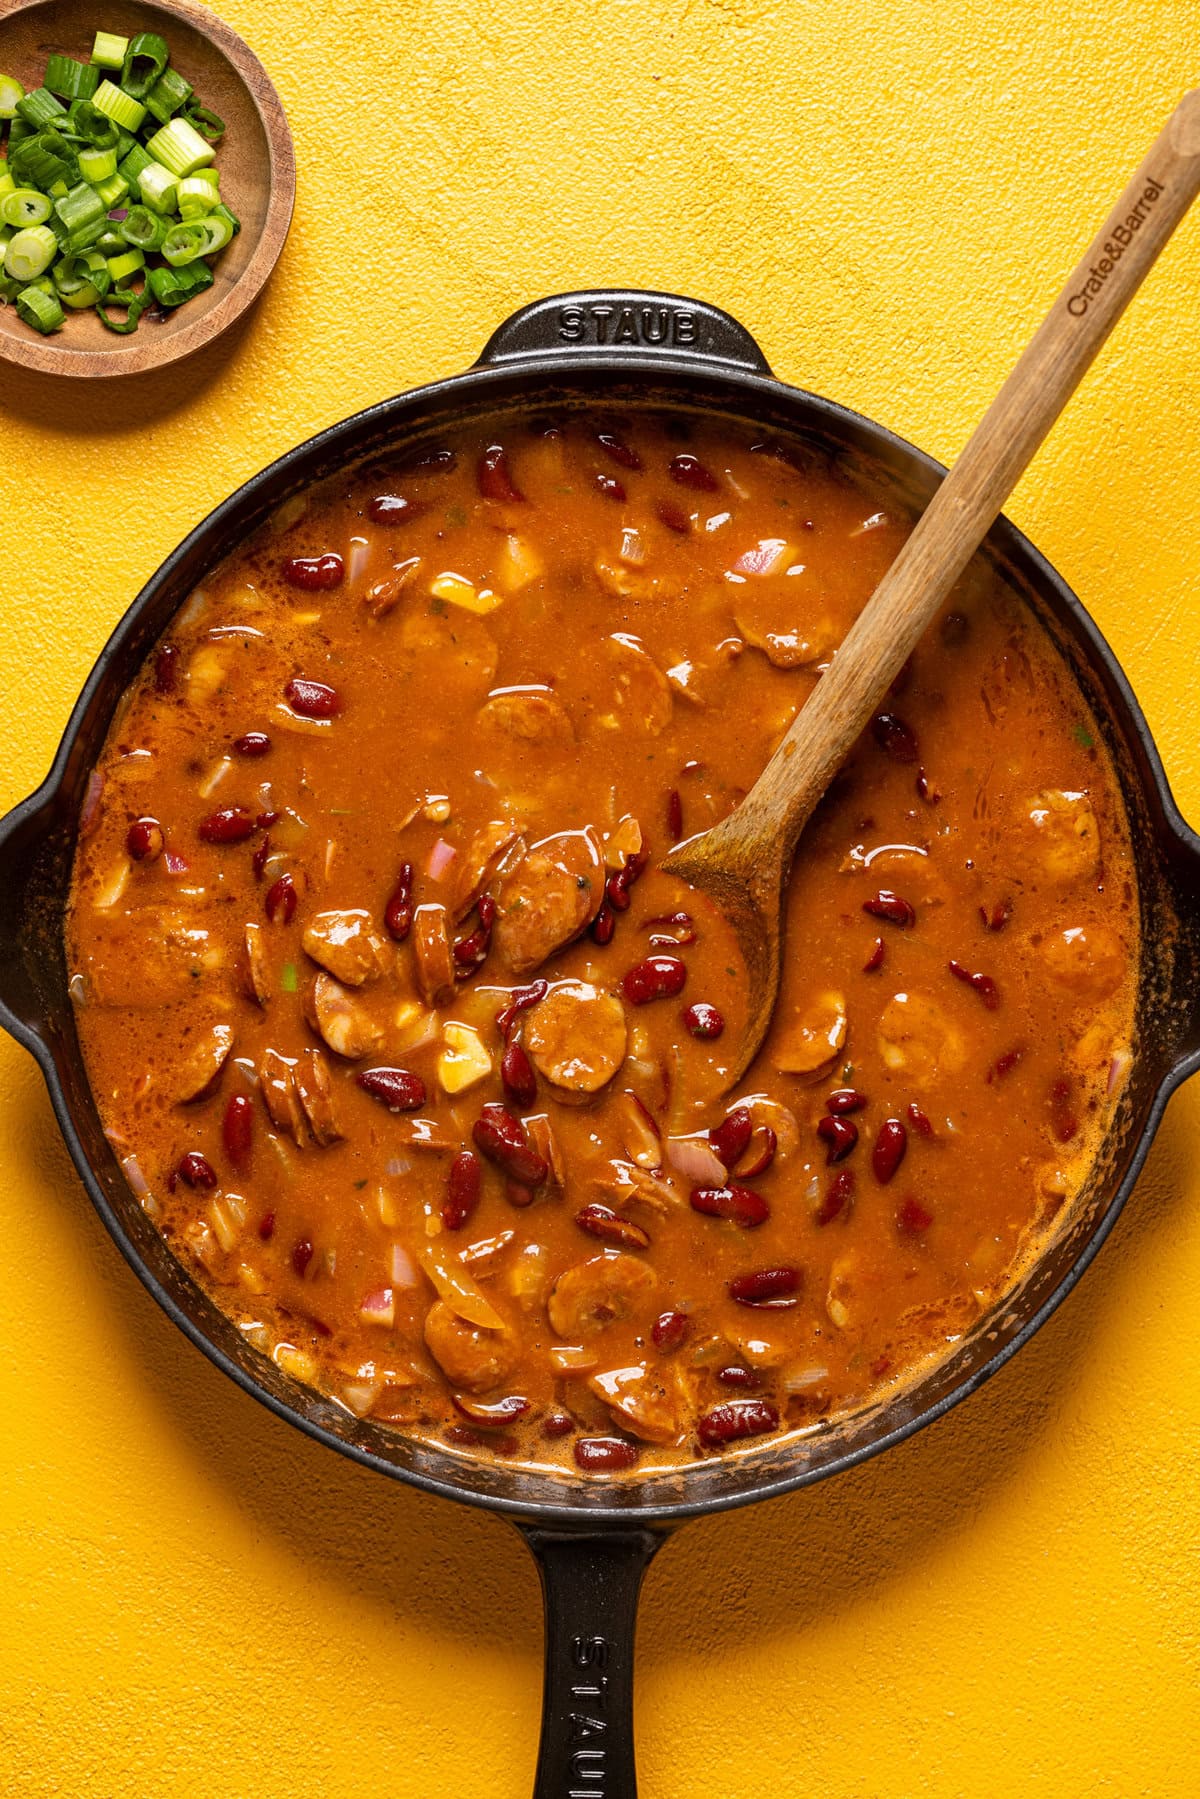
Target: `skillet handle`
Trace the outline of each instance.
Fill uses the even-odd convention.
[[[553,296],[523,307],[498,327],[482,350],[477,366],[507,363],[519,359],[553,356],[585,357],[608,354],[648,361],[664,355],[728,366],[770,376],[768,361],[749,332],[732,315],[706,303],[654,291],[602,289]]]
[[[61,913],[50,896],[60,884],[44,869],[39,879],[39,864],[46,858],[48,834],[53,817],[53,803],[43,799],[40,790],[0,820],[0,1026],[36,1055],[44,1042],[47,1026],[46,1003],[35,973],[41,958],[34,945],[39,936],[55,943],[61,924]]]
[[[538,1564],[545,1607],[545,1662],[542,1725],[533,1799],[637,1799],[633,1727],[634,1645],[637,1604],[644,1571],[666,1537],[666,1531],[621,1526],[595,1535],[523,1526],[519,1528]]]

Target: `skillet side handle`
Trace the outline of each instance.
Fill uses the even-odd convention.
[[[703,302],[652,291],[612,289],[583,291],[550,297],[521,308],[497,328],[485,346],[476,366],[504,364],[520,359],[559,356],[584,359],[599,354],[637,355],[640,362],[663,355],[726,366],[770,376],[768,361],[749,332],[727,312]]]
[[[36,897],[38,889],[46,883],[37,879],[38,864],[45,846],[53,809],[38,793],[0,820],[0,1026],[36,1055],[44,1043],[47,1024],[44,1001],[33,971],[39,958],[33,942],[42,924],[45,901]]]
[[[638,1599],[644,1572],[665,1538],[665,1531],[622,1526],[595,1535],[519,1527],[538,1564],[545,1607],[545,1664],[542,1725],[533,1799],[637,1799],[633,1727],[634,1643]]]

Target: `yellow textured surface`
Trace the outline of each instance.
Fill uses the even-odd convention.
[[[989,1],[671,0],[413,0],[410,5],[230,0],[228,19],[259,50],[289,109],[300,161],[297,221],[272,287],[242,336],[163,381],[95,392],[0,376],[0,805],[15,802],[42,777],[79,684],[129,598],[188,527],[266,459],[363,403],[465,365],[506,312],[541,293],[604,282],[661,286],[723,303],[756,332],[779,374],[873,414],[943,457],[954,453],[1172,103],[1200,70],[1200,17],[1193,0],[1079,0],[1070,8]],[[501,1799],[529,1791],[541,1673],[536,1579],[517,1540],[502,1524],[382,1482],[301,1439],[226,1383],[158,1314],[103,1235],[68,1164],[32,1063],[5,1039],[0,1058],[0,1788],[9,1799],[346,1799],[363,1793]],[[687,1528],[649,1574],[640,1640],[639,1735],[644,1799],[768,1794],[863,1799],[1134,1796],[1188,1799],[1197,1794],[1200,1088],[1177,1096],[1122,1225],[1074,1299],[1004,1374],[951,1418],[878,1462],[808,1495]],[[1200,634],[1200,410],[1196,402],[1200,215],[1185,225],[1009,510],[1084,597],[1131,673],[1185,811],[1200,820],[1194,674]]]

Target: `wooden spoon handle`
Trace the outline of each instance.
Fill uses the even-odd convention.
[[[943,482],[750,793],[727,822],[739,839],[778,839],[788,860],[813,807],[865,727],[872,713],[998,515],[1004,502],[1200,189],[1200,94],[1197,88],[1181,100]]]

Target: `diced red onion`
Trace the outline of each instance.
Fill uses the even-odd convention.
[[[420,1279],[416,1266],[402,1244],[397,1242],[392,1244],[390,1272],[393,1285],[403,1289],[411,1289],[417,1287]]]
[[[107,213],[107,219],[116,223],[124,222],[128,216],[128,209],[119,208],[111,210]]]
[[[76,972],[69,980],[68,989],[72,1003],[78,1008],[84,1007],[87,1003],[86,983],[83,974]]]
[[[1107,1083],[1107,1094],[1110,1098],[1122,1082],[1131,1064],[1132,1059],[1130,1054],[1126,1051],[1118,1051],[1112,1058],[1110,1065]]]
[[[384,1287],[372,1291],[364,1295],[360,1303],[360,1317],[366,1322],[391,1326],[395,1319],[394,1293],[391,1287]]]
[[[350,541],[349,552],[346,564],[346,576],[352,582],[357,581],[365,573],[370,555],[370,545],[366,539],[354,536]]]
[[[428,858],[427,873],[432,880],[441,881],[458,853],[455,848],[443,839],[439,838],[435,843]]]
[[[620,560],[630,566],[641,566],[646,561],[646,551],[644,541],[639,530],[633,527],[627,527],[623,530],[621,548],[619,552]]]
[[[410,1173],[413,1165],[411,1159],[400,1155],[395,1155],[389,1159],[385,1166],[385,1173],[390,1177],[401,1177]]]
[[[789,545],[783,539],[763,539],[753,548],[744,552],[734,564],[735,571],[744,574],[763,576],[770,575],[789,552]]]
[[[806,1368],[792,1370],[785,1374],[782,1382],[783,1390],[791,1394],[805,1391],[828,1377],[829,1371],[827,1367],[819,1366],[813,1366]]]
[[[104,783],[103,774],[94,768],[89,775],[80,817],[79,830],[80,837],[86,837],[95,825]]]
[[[696,1186],[721,1188],[726,1184],[727,1170],[704,1137],[696,1136],[667,1138],[666,1143],[666,1157],[671,1166]]]
[[[149,1185],[142,1171],[136,1155],[131,1153],[123,1158],[120,1164],[130,1187],[139,1200],[148,1197],[150,1190]]]

